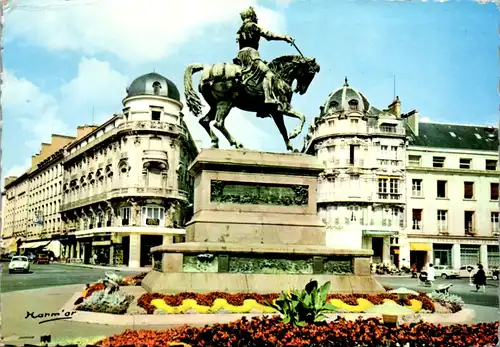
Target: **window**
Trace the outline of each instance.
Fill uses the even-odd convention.
[[[474,211],[465,211],[464,214],[464,224],[465,234],[471,235],[475,234],[475,220],[474,215],[475,215]]]
[[[381,145],[381,152],[382,158],[387,158],[388,156],[388,146],[386,145]]]
[[[492,233],[498,234],[499,230],[499,212],[491,212],[491,223]]]
[[[447,225],[447,211],[445,210],[437,210],[437,227],[439,232],[445,232],[448,230]]]
[[[444,167],[445,157],[441,157],[435,156],[433,158],[433,167],[438,168],[442,168]]]
[[[120,216],[122,220],[122,226],[127,226],[129,225],[130,217],[130,207],[124,207],[120,209]]]
[[[485,169],[488,170],[495,171],[497,170],[497,166],[498,162],[497,160],[486,160]]]
[[[390,182],[390,194],[399,194],[399,180],[397,179],[392,179],[391,177],[389,184]]]
[[[351,175],[350,178],[349,185],[350,189],[354,190],[354,194],[355,193],[359,190],[360,186],[360,182],[359,177],[358,175]]]
[[[355,161],[355,153],[359,151],[359,145],[350,145],[349,150],[350,148],[349,157],[349,163],[350,165],[354,165]]]
[[[151,111],[151,116],[153,121],[160,121],[161,116],[161,112],[159,111]]]
[[[152,226],[160,226],[164,224],[164,209],[163,207],[153,206],[148,206],[146,207],[142,207],[142,223],[143,225]]]
[[[447,198],[447,181],[439,180],[437,182],[437,198]]]
[[[381,194],[387,194],[387,179],[379,179],[378,182],[378,193]]]
[[[353,99],[348,102],[350,110],[358,110],[358,101],[354,99]]]
[[[493,182],[491,183],[490,184],[490,200],[494,200],[495,201],[499,199],[499,183]]]
[[[155,81],[152,86],[154,90],[154,94],[157,95],[159,95],[160,94],[161,86],[160,82],[156,81]]]
[[[412,212],[412,229],[415,230],[422,230],[422,209],[413,209]]]
[[[465,158],[461,158],[459,162],[459,168],[462,169],[470,169],[471,167],[471,159]]]
[[[393,159],[397,159],[398,146],[391,146],[391,158]]]
[[[358,217],[359,211],[359,206],[348,206],[349,218],[349,220],[353,222],[357,221],[359,216]]]
[[[464,199],[473,199],[474,197],[474,182],[464,182]]]
[[[422,185],[422,179],[412,179],[412,196],[415,197],[421,197],[423,196]]]
[[[351,123],[354,124],[358,124],[359,120],[357,119],[351,119]]]
[[[409,166],[420,166],[421,164],[421,156],[417,155],[409,155],[408,158]]]

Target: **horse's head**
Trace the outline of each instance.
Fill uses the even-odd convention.
[[[297,82],[294,92],[301,94],[305,94],[316,73],[320,72],[320,67],[314,58],[309,58],[298,55],[287,55],[274,59],[269,65],[270,69],[275,72],[278,76],[291,86],[295,79]]]
[[[320,65],[316,62],[315,58],[306,58],[300,57],[296,62],[297,66],[295,78],[297,82],[294,92],[298,92],[301,96],[306,93],[310,84],[314,78],[316,74],[320,71]]]

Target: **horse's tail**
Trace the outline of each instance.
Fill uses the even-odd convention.
[[[203,64],[191,64],[187,66],[184,75],[184,83],[186,103],[190,111],[198,118],[202,113],[202,102],[199,96],[196,92],[193,87],[192,78],[193,74],[202,70],[203,70],[204,66]]]

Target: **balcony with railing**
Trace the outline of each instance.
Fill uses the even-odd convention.
[[[448,226],[446,221],[438,221],[437,226],[437,230],[439,235],[449,235],[449,233]]]
[[[383,126],[373,127],[369,127],[367,131],[371,134],[390,135],[399,136],[406,135],[406,131],[404,127],[402,126],[389,126],[381,125]]]
[[[187,199],[187,192],[180,190],[165,188],[135,187],[123,187],[119,188],[115,188],[105,192],[93,195],[72,196],[74,198],[66,202],[61,206],[61,210],[64,211],[81,207],[108,200],[115,198],[124,197],[143,196],[164,198]]]
[[[379,201],[390,202],[399,202],[403,200],[402,198],[402,194],[400,193],[399,193],[380,192],[380,190],[377,194],[377,198]]]

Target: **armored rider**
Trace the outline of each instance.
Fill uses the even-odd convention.
[[[234,59],[234,63],[242,66],[245,70],[253,72],[247,80],[263,76],[263,87],[266,104],[279,104],[279,102],[272,97],[272,81],[274,74],[262,60],[258,51],[260,38],[263,37],[268,41],[275,40],[285,41],[289,43],[293,43],[293,39],[289,36],[284,36],[278,35],[264,29],[258,25],[258,18],[253,8],[249,7],[248,9],[240,13],[243,23],[238,31],[236,40],[239,44],[239,51],[236,59]]]

